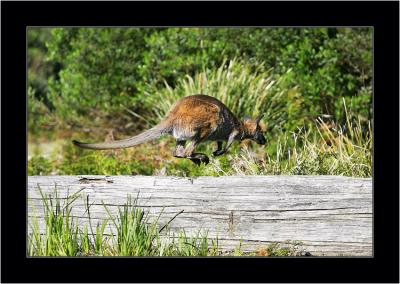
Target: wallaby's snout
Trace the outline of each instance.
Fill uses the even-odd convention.
[[[264,136],[265,135],[259,134],[256,139],[256,143],[260,145],[264,145],[266,144],[266,140]]]
[[[249,117],[245,117],[242,123],[244,130],[244,134],[241,139],[250,139],[254,141],[258,144],[260,145],[264,145],[266,144],[266,140],[263,134],[263,132],[259,124],[261,119],[264,115],[260,115],[254,120]]]

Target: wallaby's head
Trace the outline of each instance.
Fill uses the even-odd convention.
[[[248,117],[245,117],[243,120],[244,136],[243,134],[242,139],[250,139],[261,145],[263,145],[267,142],[264,136],[261,128],[259,124],[260,121],[263,116],[264,115],[259,115],[255,120]]]

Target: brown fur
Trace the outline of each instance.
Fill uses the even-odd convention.
[[[259,124],[260,116],[256,120],[250,119],[239,120],[222,102],[212,97],[204,95],[195,95],[182,98],[176,102],[163,120],[156,126],[151,129],[136,136],[127,139],[109,142],[89,144],[73,141],[76,146],[91,149],[110,149],[130,147],[158,137],[166,133],[172,135],[178,141],[174,152],[174,156],[180,158],[187,158],[199,165],[201,162],[208,163],[209,159],[205,154],[194,152],[195,148],[199,143],[207,141],[217,141],[218,148],[212,153],[216,156],[224,154],[234,140],[253,139],[259,144],[265,144],[265,139],[261,132]],[[222,148],[223,141],[226,141],[226,146]]]
[[[257,120],[250,119],[246,119],[242,121],[243,125],[243,132],[244,132],[246,137],[250,137],[248,138],[255,136],[260,130],[261,132],[261,127],[259,126],[259,122],[257,122]]]

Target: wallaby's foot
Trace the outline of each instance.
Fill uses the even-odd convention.
[[[222,146],[223,146],[223,142],[221,141],[217,141],[217,148],[213,153],[214,156],[218,156],[224,154],[225,152],[225,151]]]
[[[206,166],[209,162],[209,160],[208,156],[204,155],[204,157],[199,160],[203,163],[205,163]]]
[[[214,151],[213,154],[214,156],[218,156],[224,154],[226,151],[222,149],[218,149]]]
[[[201,162],[200,159],[194,158],[189,158],[190,160],[198,166],[200,166]]]
[[[173,156],[179,158],[184,158],[186,157],[185,152],[185,148],[184,148],[186,141],[180,140],[179,139],[176,143],[176,145],[175,149],[173,153]]]
[[[209,158],[204,154],[200,153],[193,153],[192,156],[188,157],[189,159],[197,165],[200,166],[201,163],[205,163],[206,166],[209,162]]]

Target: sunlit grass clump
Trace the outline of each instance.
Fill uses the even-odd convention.
[[[235,114],[240,118],[242,118],[247,115],[255,117],[262,113],[272,122],[281,124],[288,114],[287,107],[301,104],[301,95],[296,91],[297,87],[287,88],[284,82],[284,76],[277,78],[271,74],[272,69],[267,70],[263,64],[253,65],[236,59],[228,61],[224,61],[222,65],[216,70],[203,70],[192,77],[188,75],[178,81],[177,85],[172,87],[165,83],[165,88],[161,89],[151,89],[147,95],[154,97],[154,111],[158,119],[162,119],[174,103],[182,97],[197,94],[203,94],[215,97],[221,101]]]
[[[109,218],[95,224],[90,215],[90,203],[86,202],[86,213],[89,220],[89,225],[79,226],[77,217],[71,215],[73,204],[80,196],[78,191],[61,202],[55,189],[53,197],[43,194],[39,187],[42,198],[44,212],[45,232],[40,230],[39,222],[40,218],[34,212],[30,212],[29,224],[30,232],[28,239],[28,256],[35,256],[212,256],[218,254],[218,243],[216,239],[209,239],[206,233],[199,231],[197,235],[191,237],[182,231],[177,234],[170,232],[168,228],[169,223],[182,212],[180,212],[165,224],[159,224],[159,218],[161,214],[155,220],[150,220],[149,213],[137,206],[137,199],[128,198],[126,203],[118,208],[118,214],[113,215],[105,204],[104,208],[108,213]],[[112,234],[105,232],[108,227]]]
[[[274,155],[255,149],[254,151],[248,147],[244,147],[238,154],[233,154],[229,155],[229,162],[222,165],[220,161],[216,159],[212,159],[211,163],[206,173],[217,175],[328,175],[335,175],[359,177],[372,177],[372,131],[370,123],[367,129],[363,131],[362,127],[360,123],[353,124],[348,119],[345,127],[332,123],[329,124],[320,119],[316,123],[314,128],[306,130],[300,129],[297,133],[293,132],[291,136],[286,135],[279,139],[276,145],[276,150]]]

